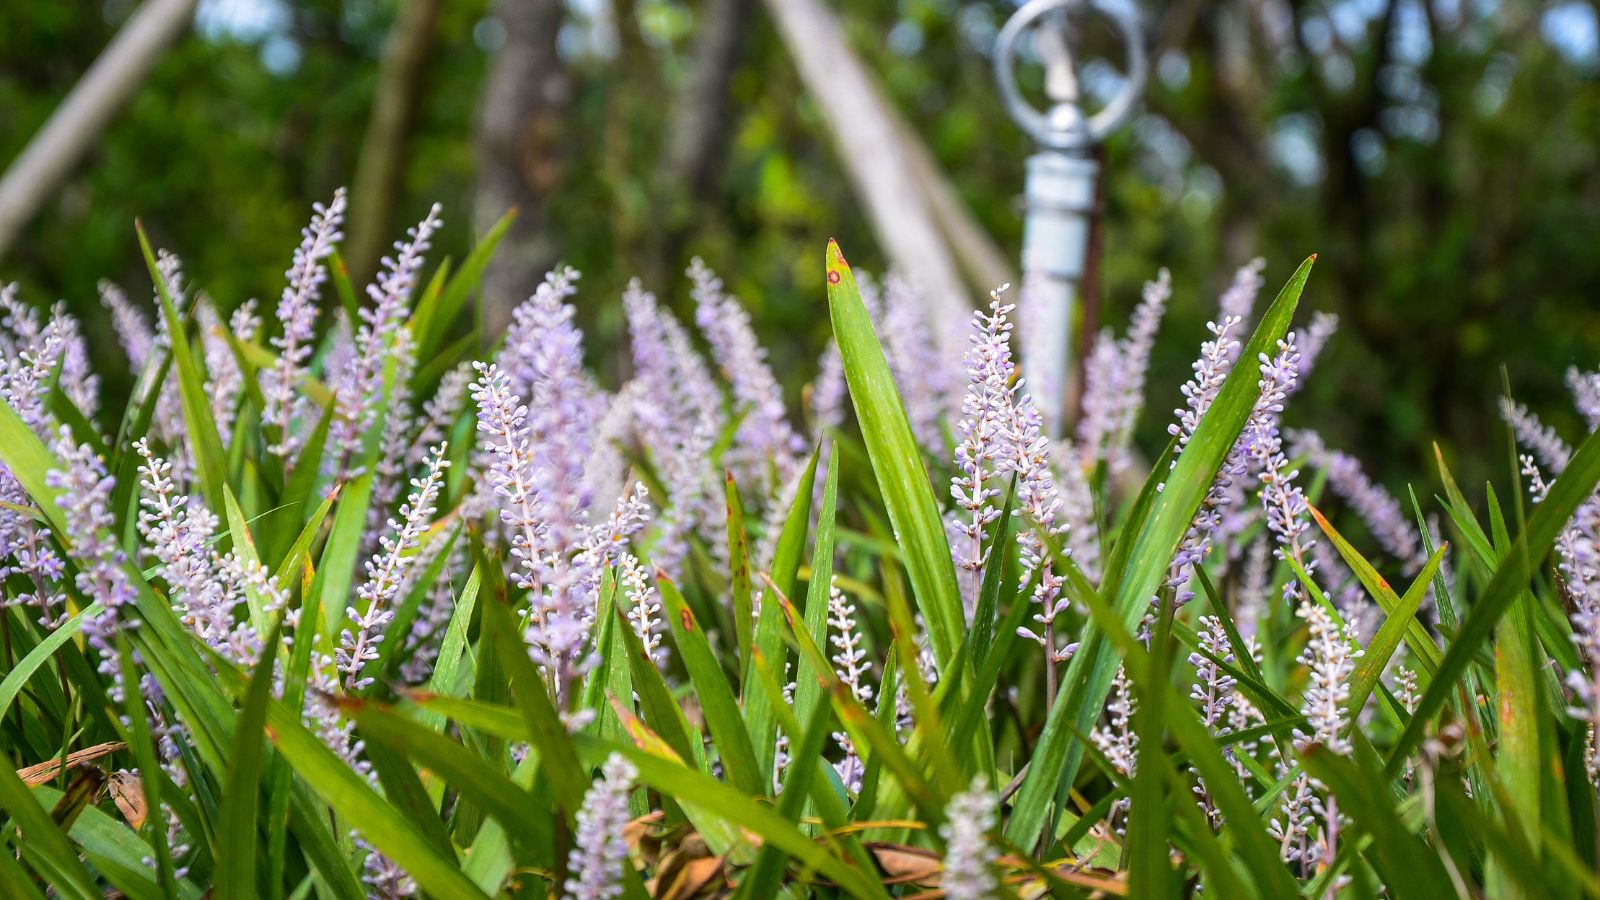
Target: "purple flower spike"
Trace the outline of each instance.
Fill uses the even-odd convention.
[[[996,895],[998,879],[993,866],[1000,856],[988,834],[998,825],[998,800],[983,775],[978,775],[967,790],[953,795],[946,809],[946,823],[940,826],[939,832],[946,845],[940,887],[947,900],[988,900]]]
[[[1001,490],[990,483],[997,478],[1002,456],[1006,451],[1004,430],[1009,417],[1013,389],[1010,381],[1015,369],[1010,342],[1012,325],[1006,318],[1015,306],[1001,303],[998,291],[992,293],[988,313],[981,310],[973,312],[970,345],[963,359],[969,381],[962,403],[962,418],[956,426],[962,437],[954,455],[959,473],[951,479],[951,496],[967,515],[953,524],[961,539],[952,543],[956,566],[973,574],[975,583],[979,582],[990,550],[984,546],[985,529],[1000,513],[993,501]]]
[[[378,409],[373,400],[382,393],[384,371],[388,362],[406,351],[409,344],[396,338],[404,326],[407,309],[433,235],[440,225],[438,204],[434,204],[425,218],[408,231],[409,241],[397,242],[395,256],[381,259],[382,268],[374,284],[368,286],[367,292],[375,304],[360,310],[361,322],[353,335],[352,355],[348,366],[341,366],[329,380],[335,392],[336,415],[329,434],[343,464],[360,451],[362,442],[375,421]]]
[[[358,625],[354,635],[347,629],[342,633],[336,661],[344,677],[347,690],[359,691],[371,684],[374,678],[364,675],[368,664],[379,657],[378,647],[385,639],[384,631],[395,615],[393,602],[418,559],[414,551],[421,545],[422,536],[432,521],[448,461],[445,457],[446,445],[442,444],[432,450],[426,474],[410,482],[414,489],[400,510],[401,520],[388,520],[393,534],[381,537],[379,557],[366,561],[366,580],[357,591],[358,598],[365,603],[365,609],[348,608],[346,614]]]
[[[586,794],[579,810],[573,848],[569,853],[568,868],[571,874],[565,884],[566,896],[574,900],[613,900],[623,894],[624,866],[628,864],[628,845],[623,836],[624,828],[630,820],[628,798],[638,774],[634,766],[619,754],[613,753],[602,766],[601,775]]]
[[[723,282],[698,258],[693,259],[688,271],[696,304],[696,324],[709,342],[713,355],[728,380],[737,406],[748,410],[740,424],[729,457],[737,472],[761,483],[766,494],[783,481],[796,466],[798,455],[805,451],[805,441],[788,423],[782,392],[768,364],[766,350],[757,342],[748,313],[736,299],[723,291]],[[768,475],[769,461],[778,468],[779,479],[776,485]]]
[[[1406,574],[1413,574],[1425,560],[1421,557],[1414,527],[1393,495],[1370,480],[1354,457],[1340,451],[1329,449],[1314,431],[1290,430],[1288,435],[1292,443],[1292,455],[1306,457],[1311,463],[1327,472],[1329,486],[1359,515],[1369,530],[1387,552],[1404,566]]]
[[[880,328],[886,357],[904,402],[915,438],[924,451],[935,457],[943,457],[950,452],[943,425],[956,416],[961,400],[962,385],[951,373],[954,360],[947,356],[930,322],[926,299],[916,288],[911,280],[899,274],[891,274],[886,280],[884,311]]]
[[[1303,697],[1302,710],[1312,729],[1310,734],[1295,732],[1302,742],[1313,741],[1336,753],[1349,754],[1352,746],[1348,738],[1349,714],[1345,707],[1350,694],[1349,679],[1355,669],[1355,661],[1362,653],[1350,628],[1338,628],[1324,607],[1304,600],[1297,611],[1309,628],[1310,638],[1299,660],[1310,669],[1310,683]]]
[[[341,227],[347,204],[345,191],[340,187],[329,204],[315,203],[311,222],[302,231],[302,243],[295,249],[291,266],[286,273],[288,282],[279,301],[276,317],[282,325],[282,333],[270,340],[279,353],[273,366],[261,372],[260,380],[264,403],[262,423],[277,429],[278,440],[268,448],[274,453],[285,458],[295,452],[302,442],[294,423],[304,418],[306,401],[299,389],[306,362],[312,352],[321,288],[327,278],[326,259],[333,253],[335,244],[342,239]]]
[[[499,516],[511,533],[510,555],[517,565],[511,579],[523,590],[537,590],[545,574],[541,552],[545,533],[535,477],[536,472],[527,425],[528,409],[511,390],[506,373],[495,364],[474,363],[479,379],[468,388],[479,409],[477,429],[484,448],[489,456],[485,477],[489,487],[500,499]]]
[[[1265,259],[1258,257],[1240,267],[1236,272],[1229,286],[1218,299],[1218,314],[1222,319],[1237,318],[1243,321],[1251,319],[1255,302],[1264,283],[1263,275],[1266,265]]]
[[[1574,397],[1575,405],[1591,430],[1600,427],[1600,372],[1584,372],[1576,367],[1570,367],[1566,374],[1566,381]]]
[[[156,337],[146,316],[130,302],[125,292],[117,284],[102,278],[98,283],[98,292],[102,304],[110,314],[115,334],[121,344],[130,364],[131,371],[136,375],[142,372],[154,353],[156,346]]]
[[[1515,432],[1518,444],[1529,449],[1546,468],[1559,475],[1565,468],[1572,455],[1572,449],[1553,428],[1545,425],[1525,406],[1508,398],[1501,398],[1499,405],[1502,416]]]
[[[115,523],[109,507],[115,480],[107,474],[104,463],[88,444],[75,443],[70,427],[62,426],[52,448],[61,466],[46,473],[46,485],[58,491],[57,501],[63,514],[66,533],[72,541],[71,555],[79,568],[75,583],[86,599],[102,604],[103,610],[83,625],[90,645],[101,654],[100,671],[117,679],[120,672],[112,642],[116,629],[134,627],[138,622],[129,616],[136,593],[124,570],[127,558],[110,533]]]
[[[1090,463],[1104,458],[1112,472],[1125,471],[1129,462],[1127,448],[1143,404],[1148,367],[1156,335],[1172,293],[1170,272],[1161,268],[1156,279],[1144,285],[1141,301],[1133,312],[1127,335],[1122,340],[1114,340],[1109,330],[1100,334],[1086,367],[1084,413],[1078,428],[1079,441]]]
[[[539,463],[535,472],[537,489],[541,495],[548,543],[557,552],[570,552],[579,542],[594,499],[584,472],[595,450],[597,427],[605,411],[605,398],[583,368],[583,334],[573,323],[575,310],[567,301],[576,291],[577,272],[569,267],[550,272],[532,296],[515,310],[505,346],[497,362],[510,375],[510,387],[518,396],[527,397],[530,450]]]
[[[1300,366],[1300,378],[1291,393],[1297,392],[1305,383],[1308,375],[1328,342],[1337,329],[1339,321],[1337,314],[1319,311],[1313,315],[1299,342],[1301,355]]]

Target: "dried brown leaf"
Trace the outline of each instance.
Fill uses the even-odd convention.
[[[894,885],[911,883],[928,884],[936,883],[942,867],[940,857],[931,850],[884,842],[866,842],[864,846],[874,858],[883,876],[882,880],[885,885]]]
[[[145,794],[140,776],[127,772],[112,773],[110,781],[110,793],[115,805],[129,826],[136,831],[141,829],[148,815],[148,810]]]

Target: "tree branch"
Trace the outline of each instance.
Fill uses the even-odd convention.
[[[0,181],[0,255],[4,254],[21,230],[66,177],[97,138],[143,82],[167,48],[190,23],[197,0],[148,0],[134,13],[46,123],[23,150]]]

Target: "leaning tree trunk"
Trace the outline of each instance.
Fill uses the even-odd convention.
[[[138,88],[170,45],[189,26],[198,0],[146,0],[129,20],[0,179],[0,256],[5,252],[21,230],[58,187]]]
[[[869,71],[847,44],[842,27],[824,0],[767,0],[766,4],[809,92],[814,96],[824,114],[847,173],[869,219],[880,246],[893,265],[917,280],[927,296],[935,322],[962,323],[970,310],[967,293],[928,198],[905,159],[900,136]],[[935,331],[944,351],[957,357],[964,348],[959,325]]]
[[[509,209],[516,208],[519,214],[502,240],[482,282],[484,335],[496,337],[509,325],[512,310],[535,289],[546,270],[556,261],[559,250],[545,214],[544,201],[561,177],[560,149],[572,84],[556,50],[556,38],[563,16],[563,0],[497,0],[494,13],[504,27],[505,41],[495,54],[483,88],[476,139],[478,177],[474,213],[476,230],[481,234]]]

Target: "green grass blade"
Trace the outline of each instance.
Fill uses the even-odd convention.
[[[1383,672],[1408,630],[1417,610],[1426,596],[1429,585],[1439,568],[1449,545],[1445,543],[1431,555],[1411,586],[1388,615],[1363,651],[1350,678],[1350,694],[1347,708],[1357,713],[1365,707]],[[1248,658],[1248,654],[1240,654],[1241,659]]]
[[[152,730],[145,703],[139,692],[129,691],[124,698],[124,714],[130,724],[129,744],[141,772],[146,773],[141,782],[147,809],[154,811],[162,808],[162,785],[166,780],[161,770],[155,737]],[[176,881],[176,873],[171,850],[164,829],[152,829],[156,867],[160,883],[170,894]],[[136,684],[139,676],[128,641],[118,641],[124,684]]]
[[[513,842],[546,856],[555,845],[553,823],[547,811],[542,815],[532,794],[484,763],[482,759],[461,745],[378,704],[364,701],[348,701],[345,706],[365,739],[389,748],[440,778],[458,792],[462,801],[471,802],[501,822]],[[542,863],[548,865],[552,860],[543,859]]]
[[[975,666],[981,666],[994,643],[998,610],[1010,607],[1016,581],[1016,554],[1014,550],[1021,521],[1013,515],[1016,480],[1014,476],[1006,493],[1000,516],[993,525],[994,537],[990,542],[989,564],[984,571],[971,629],[968,634],[969,657]]]
[[[438,805],[428,790],[407,754],[387,744],[368,741],[363,746],[363,751],[375,774],[384,796],[403,818],[417,829],[443,857],[449,858],[454,852],[449,832],[440,814]],[[461,809],[471,801],[464,801],[457,809]]]
[[[475,564],[460,594],[455,600],[452,616],[447,626],[427,689],[430,693],[455,693],[457,684],[463,680],[464,667],[469,665],[468,633],[476,606],[482,581],[481,569]],[[445,721],[443,716],[426,713],[422,721],[435,730],[441,729]]]
[[[1358,840],[1363,833],[1373,838],[1363,854],[1376,868],[1385,885],[1399,898],[1411,897],[1434,898],[1453,894],[1450,881],[1438,858],[1396,815],[1383,778],[1375,771],[1364,771],[1355,763],[1319,746],[1311,746],[1301,756],[1307,771],[1328,787],[1337,799],[1340,811],[1349,817],[1347,827],[1341,833],[1341,841]]]
[[[777,813],[789,822],[797,824],[803,811],[827,734],[830,718],[828,706],[815,703],[804,728],[799,734],[790,733],[792,758],[783,781],[783,789],[778,794]],[[755,864],[740,884],[740,896],[752,898],[768,898],[776,894],[788,855],[779,847],[770,844],[763,847]]]
[[[409,635],[421,606],[443,576],[451,561],[452,550],[461,533],[459,527],[454,527],[446,534],[436,532],[424,537],[424,541],[443,541],[442,545],[433,551],[433,557],[394,608],[395,615],[387,627],[388,634]],[[409,646],[407,640],[386,640],[378,645],[378,659],[371,661],[375,670],[386,674],[366,690],[369,695],[380,690],[380,682],[387,681],[401,683],[399,668],[415,648]]]
[[[0,843],[0,870],[0,894],[20,900],[44,900],[45,896],[33,879],[15,857],[15,852],[8,844]]]
[[[783,640],[784,622],[776,598],[780,592],[785,596],[793,596],[808,533],[818,454],[814,451],[800,477],[793,505],[788,512],[776,545],[769,575],[769,587],[763,592],[761,606],[757,616],[754,650],[781,669],[787,653]],[[755,751],[759,771],[770,774],[773,770],[777,729],[775,716],[768,699],[757,683],[754,674],[746,666],[741,689],[750,743]]]
[[[434,301],[430,295],[420,302],[413,318],[413,330],[418,342],[418,359],[430,360],[446,336],[449,324],[457,321],[468,298],[477,288],[498,244],[517,216],[517,210],[512,209],[500,218],[479,240],[477,245],[466,257]]]
[[[201,364],[190,345],[185,322],[157,265],[156,258],[141,224],[135,223],[139,243],[158,296],[170,343],[175,373],[178,377],[186,436],[199,471],[203,495],[209,508],[215,510],[223,508],[222,488],[226,477],[226,457],[213,413]]]
[[[501,662],[509,673],[513,695],[524,716],[530,738],[541,757],[543,774],[549,779],[556,798],[569,820],[578,810],[590,782],[579,764],[571,742],[543,680],[535,668],[521,637],[522,631],[509,607],[495,597],[483,607],[484,629],[497,644]]]
[[[56,492],[45,484],[46,475],[56,464],[54,457],[39,438],[18,416],[6,400],[0,399],[0,459],[44,515],[48,523],[59,532],[65,527],[62,511],[55,501]]]
[[[831,764],[822,756],[820,747],[810,762],[822,776],[814,775],[804,783],[809,787],[808,795],[825,827],[838,829],[846,825],[849,819],[842,788],[836,788],[836,775],[830,779],[826,773],[831,770]],[[792,750],[791,765],[804,758],[807,736],[794,712],[783,698],[783,688],[767,661],[758,656],[752,663],[757,667],[762,689],[773,699],[773,705],[783,733],[789,736]],[[842,837],[853,855],[861,862],[867,861],[859,852],[859,843],[853,834],[847,834]],[[892,677],[886,677],[885,691],[892,690]],[[829,710],[828,705],[818,703],[817,710]],[[867,788],[863,786],[862,797],[867,796]],[[785,796],[780,792],[780,804]],[[801,821],[797,814],[793,821]],[[892,676],[892,667],[888,674]]]
[[[103,608],[97,601],[65,621],[42,640],[8,672],[0,683],[0,717],[4,716],[19,693],[28,682],[54,655],[62,646],[70,641],[80,632],[85,619],[98,614]]]
[[[1428,722],[1445,703],[1456,682],[1491,635],[1495,625],[1525,588],[1531,575],[1530,560],[1546,558],[1567,522],[1600,482],[1600,432],[1591,433],[1573,455],[1567,467],[1549,488],[1545,498],[1533,511],[1525,531],[1519,535],[1463,621],[1460,630],[1441,661],[1435,679],[1428,685],[1408,726],[1391,749],[1386,771],[1391,777],[1399,773],[1407,756],[1419,745]]]
[[[146,364],[148,368],[154,366],[149,382],[151,386],[142,398],[138,396],[138,387],[144,383],[142,374],[135,377],[135,395],[131,396],[112,447],[112,456],[107,460],[108,470],[117,479],[112,494],[111,508],[124,518],[127,527],[135,526],[137,514],[136,497],[139,479],[137,470],[143,459],[131,449],[132,441],[149,434],[160,396],[159,386],[168,375],[171,365],[171,350],[162,350],[159,362]]]
[[[1308,506],[1309,513],[1368,592],[1390,618],[1397,618],[1405,624],[1404,640],[1424,672],[1431,676],[1436,672],[1442,654],[1422,623],[1411,616],[1398,616],[1401,599],[1377,569],[1347,541],[1314,506]]]
[[[261,736],[266,720],[267,705],[271,697],[274,665],[281,627],[281,623],[275,623],[264,644],[261,658],[247,688],[234,737],[234,744],[222,797],[222,809],[216,845],[216,897],[220,900],[249,900],[257,896],[258,814],[262,771],[266,760],[265,745]],[[267,873],[268,878],[281,878],[281,873]]]
[[[621,592],[615,570],[607,569],[602,574],[593,623],[594,643],[598,660],[596,667],[585,677],[580,702],[581,708],[595,712],[600,732],[607,738],[620,737],[620,722],[606,701],[606,695],[630,698],[633,694],[630,674],[620,636],[615,632],[621,624],[615,614]]]
[[[615,632],[621,641],[645,721],[652,730],[661,737],[677,757],[686,760],[694,759],[687,721],[681,708],[672,694],[655,662],[648,655],[641,640],[626,620],[623,610],[616,609],[613,616],[619,626]]]
[[[1109,641],[1125,654],[1126,671],[1138,697],[1147,696],[1158,690],[1164,692],[1166,707],[1185,712],[1165,717],[1171,736],[1187,754],[1189,764],[1206,785],[1209,794],[1224,820],[1260,896],[1284,897],[1296,894],[1293,881],[1279,858],[1279,852],[1230,764],[1223,756],[1216,736],[1204,727],[1198,715],[1170,681],[1149,676],[1149,656],[1111,607],[1094,591],[1084,594],[1091,616]],[[1267,710],[1273,707],[1262,699],[1257,701]],[[1078,731],[1075,736],[1080,739],[1089,732]],[[1162,757],[1162,766],[1170,762]]]
[[[1155,900],[1176,895],[1168,845],[1168,832],[1172,819],[1163,771],[1165,765],[1145,755],[1144,765],[1136,766],[1130,796],[1129,819],[1125,849],[1129,874],[1130,895]],[[1165,744],[1167,692],[1156,687],[1139,697],[1134,725],[1140,747],[1161,747]],[[1171,635],[1172,603],[1164,603],[1160,617],[1151,637],[1152,650],[1144,662],[1150,685],[1164,685],[1170,678],[1173,653]]]
[[[294,466],[288,471],[283,490],[279,498],[279,508],[268,513],[271,526],[263,528],[264,545],[267,550],[264,560],[281,568],[293,553],[285,548],[289,533],[298,527],[303,535],[303,511],[312,498],[320,473],[320,461],[323,455],[333,416],[333,407],[330,403],[323,409]],[[342,485],[335,484],[328,492],[329,501],[340,493]]]
[[[683,815],[713,853],[719,856],[728,855],[736,862],[743,864],[748,863],[754,858],[738,825],[724,816],[717,805],[704,803],[699,796],[663,794],[664,799],[671,798]],[[692,763],[677,753],[658,735],[625,709],[619,709],[618,713],[624,731],[636,747],[660,759],[666,760],[677,766],[693,768]],[[701,769],[701,774],[710,774]]]
[[[330,256],[327,266],[330,278],[334,285],[336,295],[352,327],[361,321],[359,314],[360,302],[352,283],[349,268],[338,249],[334,249]]]
[[[621,753],[637,768],[640,782],[670,796],[693,798],[695,802],[711,807],[749,832],[761,838],[764,844],[776,846],[806,866],[827,877],[852,896],[870,900],[884,900],[887,895],[874,873],[867,873],[843,860],[806,836],[774,810],[753,800],[735,788],[689,768],[634,747],[621,745],[580,734],[572,740],[585,760],[596,766],[612,753]]]
[[[323,617],[320,630],[324,646],[329,652],[342,629],[365,531],[372,488],[372,473],[368,471],[344,484],[328,537],[323,547],[312,588],[318,598]]]
[[[147,865],[154,852],[152,847],[124,823],[95,807],[84,809],[67,834],[81,851],[86,861],[110,883],[133,900],[164,900],[173,896],[159,884],[159,875]],[[41,804],[53,806],[60,798],[60,792],[48,786],[36,786],[31,789]],[[180,900],[200,900],[202,892],[188,880],[177,882],[176,891]]]
[[[804,626],[819,645],[826,645],[828,607],[834,560],[834,528],[836,515],[839,473],[837,454],[829,454],[822,504],[819,514],[804,610]],[[810,723],[813,709],[818,706],[822,695],[822,682],[818,679],[813,659],[803,654],[797,662],[794,697],[795,716],[798,720]]]
[[[943,807],[948,798],[926,779],[920,767],[913,762],[894,735],[883,728],[827,663],[825,655],[804,627],[797,611],[785,600],[781,600],[784,612],[788,620],[793,638],[802,656],[809,657],[825,688],[841,725],[857,748],[864,748],[883,763],[893,774],[904,793],[923,815],[926,822],[933,826],[943,821]]]
[[[338,495],[337,489],[329,493],[314,511],[274,569],[274,575],[280,585],[291,585],[295,572],[299,570],[303,563]]]
[[[749,663],[755,628],[753,599],[748,552],[748,541],[744,523],[745,518],[742,503],[731,471],[725,471],[725,497],[727,520],[727,536],[730,566],[729,576],[737,645],[739,652],[741,678],[745,676]]]
[[[1540,747],[1540,720],[1539,673],[1541,657],[1534,628],[1533,598],[1529,590],[1519,591],[1506,616],[1495,627],[1493,641],[1499,736],[1495,765],[1507,804],[1516,814],[1508,819],[1521,825],[1522,838],[1530,850],[1530,858],[1540,851],[1544,767]],[[1493,849],[1486,872],[1486,889],[1495,896],[1509,896],[1513,891],[1511,870],[1527,862],[1507,855],[1505,846]],[[1488,489],[1491,529],[1497,553],[1502,558],[1516,550],[1511,547],[1509,533],[1492,486]],[[1533,563],[1525,559],[1523,563],[1531,572]]]
[[[248,527],[245,516],[231,488],[224,483],[222,490],[224,499],[225,519],[234,550],[244,562],[252,567],[259,563],[256,546]],[[247,583],[245,587],[246,608],[251,625],[257,629],[257,634],[267,630],[265,601],[259,590]]]
[[[509,837],[498,819],[490,818],[482,824],[466,851],[463,872],[483,891],[499,894],[515,863]],[[533,785],[537,774],[538,754],[528,754],[512,773],[512,781],[522,788]],[[553,808],[547,792],[539,799],[545,808]]]
[[[897,538],[916,601],[927,622],[932,646],[942,671],[963,643],[965,618],[952,559],[934,492],[887,362],[851,270],[835,241],[829,241],[825,262],[830,314],[850,393],[870,462]]]
[[[765,795],[768,790],[738,703],[724,671],[719,663],[703,629],[671,580],[662,573],[657,574],[657,583],[663,600],[665,617],[669,623],[679,652],[695,688],[701,709],[726,773],[735,786],[751,795]]]
[[[476,898],[486,896],[461,873],[455,860],[442,857],[428,839],[377,794],[371,787],[300,723],[297,715],[279,703],[270,704],[267,716],[268,735],[278,749],[311,788],[326,801],[333,811],[362,833],[375,848],[399,864],[428,893],[448,897]]]
[[[12,827],[21,829],[22,836],[12,838],[29,866],[61,896],[75,900],[99,900],[101,894],[92,875],[79,860],[77,851],[34,794],[8,763],[0,765],[0,806],[10,815]]]
[[[1245,425],[1259,393],[1259,373],[1253,365],[1235,365],[1170,473],[1159,462],[1141,495],[1141,515],[1125,524],[1121,533],[1128,535],[1113,550],[1105,584],[1116,618],[1130,627],[1144,612],[1218,470]],[[1084,752],[1072,733],[1087,734],[1099,716],[1117,668],[1119,654],[1107,645],[1099,628],[1087,626],[1080,647],[1065,671],[1058,698],[1047,720],[1028,773],[1018,793],[1005,836],[1020,846],[1031,846],[1054,825],[1067,787],[1074,781]],[[1258,328],[1238,358],[1249,362],[1272,348],[1287,331],[1315,256],[1303,262],[1264,314]],[[1152,483],[1165,481],[1166,489],[1156,492]]]

